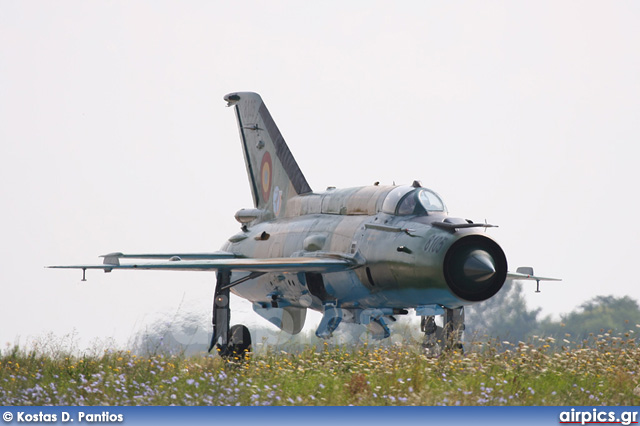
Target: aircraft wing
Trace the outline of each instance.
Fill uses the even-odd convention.
[[[546,277],[536,276],[532,267],[518,267],[516,272],[507,272],[507,279],[521,280],[525,280],[546,281],[562,281],[561,279],[553,278]]]
[[[229,252],[217,251],[210,253],[176,253],[154,254],[127,254],[119,252],[112,253],[100,256],[101,257],[105,258],[105,263],[107,260],[120,259],[143,259],[166,260],[174,259],[175,260],[204,260],[225,259],[236,258],[237,256]]]
[[[106,255],[104,264],[49,266],[49,268],[74,269],[101,269],[106,272],[110,272],[115,269],[169,270],[184,271],[212,271],[222,269],[263,273],[272,272],[316,272],[323,273],[343,271],[355,267],[356,263],[348,259],[334,258],[309,257],[273,258],[262,259],[250,258],[232,258],[193,260],[182,260],[177,256],[171,256],[170,260],[153,262],[120,264],[119,257]]]
[[[547,281],[562,281],[562,279],[555,278],[543,277],[532,275],[514,272],[508,272],[507,275],[507,279],[520,280],[524,280]]]
[[[537,276],[535,275],[532,267],[520,267],[514,272],[507,272],[507,279],[518,280],[529,280],[536,281],[537,286],[536,291],[538,294],[540,291],[540,281],[562,281],[561,279],[545,277]]]

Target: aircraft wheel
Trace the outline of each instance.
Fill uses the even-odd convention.
[[[463,355],[464,353],[464,347],[462,343],[455,343],[452,348],[453,350],[458,352]]]
[[[228,348],[228,357],[235,357],[244,358],[251,350],[251,336],[248,328],[243,325],[239,324],[231,327],[229,331]]]

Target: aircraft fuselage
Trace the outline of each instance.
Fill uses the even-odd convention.
[[[342,321],[367,325],[373,338],[385,338],[391,334],[386,322],[413,309],[421,318],[421,329],[425,334],[425,349],[435,348],[439,342],[450,348],[460,347],[460,335],[464,327],[464,306],[488,299],[498,292],[508,278],[541,281],[558,279],[535,276],[531,267],[521,267],[515,273],[507,271],[507,260],[500,246],[483,232],[489,225],[449,216],[440,196],[415,181],[412,185],[388,186],[377,185],[313,192],[261,97],[252,92],[234,92],[225,96],[227,105],[234,108],[254,207],[237,211],[236,218],[241,224],[241,231],[229,238],[220,251],[211,253],[129,253],[115,252],[104,255],[103,264],[60,265],[53,268],[82,269],[84,281],[86,270],[152,270],[215,271],[217,275],[213,306],[211,351],[216,346],[223,356],[243,355],[251,346],[250,331],[243,325],[231,326],[230,291],[252,302],[254,311],[284,331],[294,334],[302,330],[308,308],[321,312],[322,318],[315,333],[318,337],[329,338]],[[434,317],[443,315],[443,327],[436,327]]]
[[[236,285],[231,291],[265,309],[288,306],[313,309],[322,312],[327,301],[343,309],[364,309],[384,307],[393,310],[432,305],[455,308],[485,300],[497,292],[505,281],[507,267],[503,252],[496,243],[476,228],[463,228],[471,225],[467,221],[449,218],[445,210],[405,214],[397,214],[402,199],[424,189],[417,187],[371,186],[306,194],[291,198],[288,202],[283,217],[259,219],[248,223],[241,232],[231,237],[221,250],[249,258],[280,258],[318,255],[351,258],[358,264],[351,270],[324,274],[279,272],[265,274],[254,281]],[[472,257],[479,254],[487,258],[496,271],[473,277],[456,277],[453,273],[456,261],[463,266]]]

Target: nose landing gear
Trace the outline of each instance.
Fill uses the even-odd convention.
[[[421,323],[421,330],[425,335],[422,346],[428,356],[437,356],[441,354],[443,350],[451,350],[463,352],[462,333],[464,330],[464,308],[456,308],[454,309],[444,308],[443,323],[442,327],[437,326],[435,320],[435,316],[422,316]]]

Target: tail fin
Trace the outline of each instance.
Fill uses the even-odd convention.
[[[226,95],[224,99],[228,102],[228,106],[234,106],[237,118],[250,183],[255,207],[272,212],[277,217],[283,215],[287,200],[294,196],[312,191],[277,127],[260,96],[256,93],[246,92],[239,92]]]

